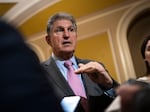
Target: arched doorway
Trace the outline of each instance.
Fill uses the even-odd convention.
[[[145,35],[150,34],[150,8],[148,8],[142,11],[134,17],[134,18],[131,22],[128,28],[127,33],[127,39],[131,55],[132,58],[135,71],[137,77],[139,77],[143,75],[144,75],[146,69],[145,66],[144,60],[142,58],[140,51],[141,44],[143,40]]]

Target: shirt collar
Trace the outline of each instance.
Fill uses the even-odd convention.
[[[66,60],[61,60],[57,57],[53,54],[55,53],[52,53],[52,58],[56,61],[60,63],[64,64],[64,61]],[[76,61],[75,56],[73,56],[68,60],[71,60],[74,65],[77,65]]]

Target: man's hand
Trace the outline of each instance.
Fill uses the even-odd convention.
[[[90,62],[86,64],[81,64],[80,62],[79,67],[76,71],[75,69],[75,73],[77,74],[81,74],[84,73],[88,74],[88,75],[91,79],[93,81],[96,83],[101,85],[105,87],[105,88],[109,88],[112,87],[113,83],[113,81],[106,70],[105,69],[100,63],[96,62]]]

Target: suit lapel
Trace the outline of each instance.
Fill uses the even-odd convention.
[[[49,71],[49,74],[52,79],[55,85],[56,83],[57,87],[59,87],[61,90],[62,91],[67,95],[74,95],[73,91],[72,90],[63,76],[59,70],[55,62],[51,57],[45,64],[48,66],[46,66],[48,71]]]

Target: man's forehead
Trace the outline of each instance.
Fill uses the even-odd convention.
[[[55,21],[54,24],[65,24],[63,25],[68,24],[72,24],[72,22],[70,20],[66,19],[59,19]]]
[[[53,25],[55,26],[53,27],[61,27],[65,28],[68,27],[72,27],[73,25],[71,21],[70,20],[63,19],[55,21]]]

